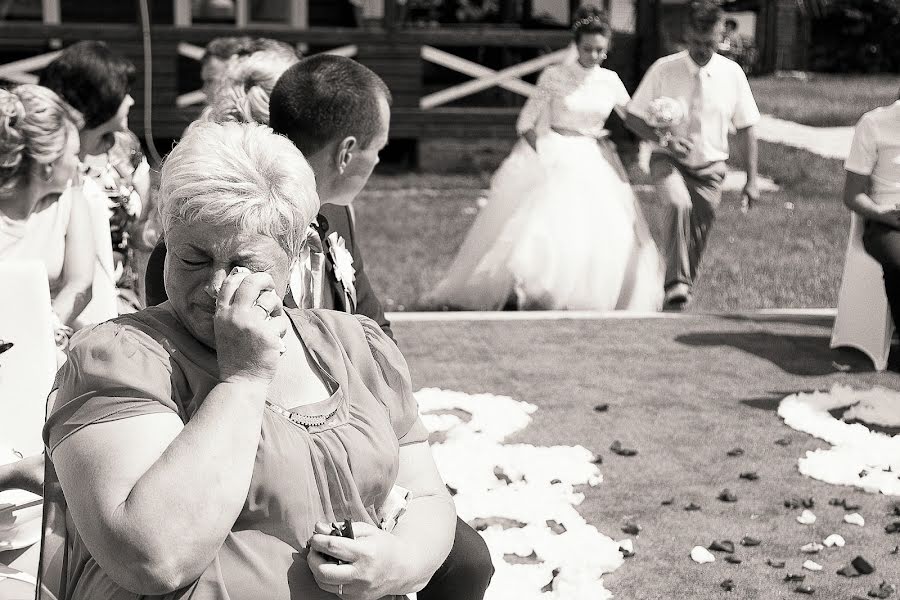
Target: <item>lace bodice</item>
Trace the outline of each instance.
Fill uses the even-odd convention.
[[[598,66],[588,69],[575,62],[551,66],[544,70],[538,81],[538,90],[526,103],[518,119],[517,131],[521,134],[533,128],[539,136],[547,132],[551,127],[580,132],[590,136],[604,135],[606,121],[614,109],[623,110],[631,98],[616,72]]]

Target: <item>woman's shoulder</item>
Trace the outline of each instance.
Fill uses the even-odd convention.
[[[360,356],[361,350],[366,356],[383,354],[379,351],[386,341],[393,345],[393,341],[384,333],[376,322],[366,316],[325,309],[286,309],[296,319],[304,320],[320,330],[330,339],[340,344],[351,360]]]
[[[143,362],[149,359],[167,365],[173,348],[172,344],[165,332],[154,326],[152,320],[146,318],[141,312],[156,311],[155,308],[118,317],[102,323],[81,329],[71,339],[69,349],[70,360],[82,360],[89,359],[94,362],[111,363],[124,366],[123,363]]]

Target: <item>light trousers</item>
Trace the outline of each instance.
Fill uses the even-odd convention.
[[[654,153],[650,160],[650,173],[664,208],[663,239],[660,244],[666,259],[665,288],[681,283],[693,286],[710,231],[715,220],[715,212],[721,200],[722,186],[727,169],[724,162],[715,162],[700,168],[691,168],[681,163],[671,156],[663,153]]]

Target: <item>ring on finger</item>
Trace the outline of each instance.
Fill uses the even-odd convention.
[[[267,314],[265,315],[269,315],[269,309],[265,306],[257,299],[252,306],[261,308]]]

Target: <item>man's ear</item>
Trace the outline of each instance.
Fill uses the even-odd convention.
[[[342,140],[338,146],[337,159],[337,168],[339,173],[342,174],[352,161],[358,144],[357,139],[353,136],[348,136]]]

